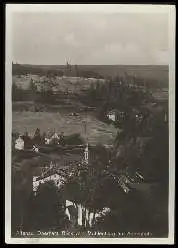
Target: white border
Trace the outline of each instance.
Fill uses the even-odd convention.
[[[175,42],[176,15],[175,8],[173,7],[169,9],[169,237],[174,243],[174,233],[175,207]]]
[[[48,11],[55,12],[91,12],[99,13],[97,12],[106,13],[146,13],[144,12],[151,13],[169,13],[169,9],[173,8],[169,5],[165,6],[165,5],[137,4],[7,4],[8,13],[9,12],[50,12]]]
[[[133,4],[135,5],[127,4],[6,4],[6,35],[5,39],[6,49],[6,57],[5,66],[6,70],[5,77],[5,129],[5,242],[8,244],[72,244],[128,244],[174,244],[174,213],[175,209],[174,205],[175,199],[175,20],[176,16],[175,13],[175,6],[167,5],[141,5]],[[170,153],[169,162],[170,165],[169,170],[169,238],[151,238],[153,239],[145,238],[96,238],[49,238],[11,238],[10,228],[11,230],[11,198],[10,200],[11,192],[11,139],[12,121],[11,98],[12,71],[11,50],[11,33],[12,13],[17,12],[81,12],[106,13],[167,13],[169,16],[169,50],[170,54],[169,73],[169,142],[170,140],[169,149],[169,155]]]

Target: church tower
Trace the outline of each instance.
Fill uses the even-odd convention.
[[[87,142],[84,152],[84,161],[87,165],[89,161],[89,151],[88,144]]]
[[[87,123],[85,120],[83,123],[83,129],[82,127],[83,131],[83,135],[82,135],[84,138],[85,142],[84,157],[84,163],[87,164],[89,163],[89,148],[88,144],[87,129]]]

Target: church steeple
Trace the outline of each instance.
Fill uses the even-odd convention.
[[[89,151],[88,144],[87,142],[84,152],[84,160],[87,165],[89,161]]]
[[[88,144],[87,129],[87,123],[85,120],[83,123],[83,135],[85,142],[84,157],[84,163],[87,164],[88,164],[89,160],[89,148]]]

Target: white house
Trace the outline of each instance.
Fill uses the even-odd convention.
[[[45,144],[50,144],[50,138],[45,138]]]
[[[52,144],[53,142],[59,144],[60,138],[57,134],[58,133],[54,133],[50,138],[48,134],[48,137],[45,137],[45,144]]]
[[[60,137],[56,134],[58,133],[54,133],[50,139],[50,143],[54,142],[59,143]]]
[[[15,149],[20,150],[24,150],[24,141],[20,135],[19,137],[15,142]]]
[[[114,111],[110,111],[107,115],[108,119],[113,120],[111,121],[116,121],[116,113]]]
[[[114,122],[120,119],[120,120],[125,118],[125,112],[124,111],[120,111],[116,109],[114,109],[110,110],[107,114],[107,118],[110,120],[114,121]]]

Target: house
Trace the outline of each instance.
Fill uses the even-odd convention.
[[[114,121],[115,122],[117,118],[117,112],[114,110],[112,110],[108,112],[107,115],[108,119]]]
[[[40,132],[40,130],[41,129],[37,128],[33,137],[32,141],[33,145],[40,145],[42,140]]]
[[[50,139],[49,140],[49,144],[59,144],[60,138],[57,134],[58,133],[54,133]]]
[[[63,131],[59,136],[56,132],[52,132],[48,130],[48,131],[45,137],[44,138],[45,144],[53,144],[57,145],[60,144],[64,145],[65,143]]]
[[[32,147],[32,142],[30,137],[27,131],[26,133],[25,131],[24,135],[21,136],[22,140],[23,138],[24,144],[24,149],[31,149]]]
[[[50,143],[50,138],[46,137],[45,138],[45,144],[49,145]]]
[[[113,122],[121,120],[124,120],[125,119],[126,113],[124,111],[120,111],[116,109],[114,109],[110,110],[107,114],[107,117],[108,119],[113,121]]]
[[[48,131],[46,135],[44,135],[44,138],[43,138],[45,142],[45,144],[51,144],[52,139],[53,140],[55,144],[55,138],[58,138],[58,135],[54,132],[53,132],[48,129]]]
[[[20,150],[24,150],[24,141],[21,135],[20,135],[18,139],[15,140],[15,149]]]

